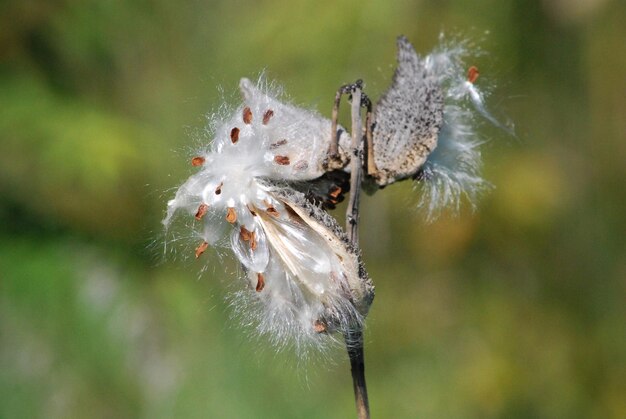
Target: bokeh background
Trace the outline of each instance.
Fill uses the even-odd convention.
[[[418,200],[410,185],[397,185],[363,201],[362,243],[366,264],[378,288],[366,335],[367,372],[373,418],[625,418],[626,410],[626,2],[606,0],[292,1],[140,1],[6,0],[0,3],[0,418],[350,418],[354,413],[349,367],[341,347],[324,360],[302,362],[251,339],[230,319],[224,298],[234,277],[235,263],[209,255],[204,259],[163,257],[161,219],[174,187],[193,171],[188,164],[210,111],[225,97],[235,103],[238,78],[258,76],[265,68],[269,79],[278,80],[296,103],[328,115],[337,85],[363,77],[369,94],[376,99],[388,84],[395,60],[395,36],[405,33],[422,53],[436,46],[440,31],[477,38],[488,53],[475,58],[484,87],[495,81],[489,105],[498,118],[515,121],[517,137],[485,126],[485,176],[497,186],[474,215],[470,211],[426,225],[411,207]]]

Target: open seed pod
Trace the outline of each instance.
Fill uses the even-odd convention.
[[[252,252],[266,251],[258,248],[252,251],[251,243],[244,235],[233,233],[233,249],[247,270],[251,290],[244,297],[254,309],[245,315],[260,333],[279,343],[315,341],[320,340],[320,334],[339,332],[345,334],[353,330],[360,330],[364,319],[374,298],[374,288],[361,262],[360,251],[350,244],[344,232],[330,215],[318,207],[310,203],[302,193],[286,188],[269,187],[265,190],[269,194],[268,205],[252,206],[255,221],[254,234],[267,249],[268,257],[266,266],[255,265]]]
[[[381,187],[399,180],[415,176],[423,165],[429,155],[437,145],[438,134],[443,121],[444,98],[442,89],[437,78],[426,66],[425,60],[418,56],[410,42],[404,37],[399,37],[397,42],[398,50],[398,66],[395,72],[392,84],[376,105],[373,121],[373,154],[377,172],[373,174],[375,182]]]

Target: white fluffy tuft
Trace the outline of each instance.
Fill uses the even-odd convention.
[[[198,246],[194,254],[199,258],[207,248],[224,242],[225,235],[230,237],[227,247],[231,249],[245,271],[244,288],[236,291],[230,299],[235,315],[279,347],[291,345],[301,349],[333,341],[332,332],[347,332],[354,327],[360,328],[372,298],[373,288],[362,272],[358,252],[349,246],[331,216],[325,217],[307,202],[302,194],[289,189],[283,182],[314,179],[323,173],[322,162],[328,148],[331,127],[329,121],[312,112],[279,102],[245,78],[239,83],[245,101],[228,118],[213,120],[215,137],[209,148],[191,161],[200,170],[184,183],[169,202],[164,224],[167,228],[178,214],[183,213],[189,219],[196,218],[192,230],[198,233]]]
[[[482,162],[480,146],[486,142],[479,135],[477,130],[482,118],[510,133],[510,129],[502,125],[487,111],[484,99],[484,93],[472,81],[468,80],[468,67],[463,60],[470,55],[476,56],[481,52],[466,41],[445,41],[442,37],[440,46],[425,58],[426,66],[431,74],[437,78],[445,97],[442,126],[438,136],[437,148],[427,158],[416,186],[421,192],[418,207],[425,211],[428,222],[434,220],[446,207],[456,213],[460,210],[462,201],[466,200],[475,209],[478,197],[493,186],[483,179],[481,173]]]

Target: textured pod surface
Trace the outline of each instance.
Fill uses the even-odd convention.
[[[398,50],[397,58],[398,66],[395,72],[392,84],[377,104],[374,117],[373,139],[374,159],[378,171],[374,176],[378,185],[383,186],[416,175],[430,154],[437,145],[437,137],[443,122],[444,96],[437,79],[428,69],[425,61],[418,56],[410,42],[404,37],[399,37],[397,42]]]

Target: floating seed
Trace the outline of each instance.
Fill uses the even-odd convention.
[[[471,66],[468,70],[468,81],[473,84],[476,81],[480,74],[477,67],[475,66]]]
[[[250,235],[250,247],[252,251],[255,251],[257,249],[257,245],[256,234],[255,232],[251,232]]]
[[[249,205],[247,205],[247,207],[251,214],[255,217],[257,216],[257,214],[255,210],[254,211],[254,207],[252,207]]]
[[[277,164],[282,165],[288,165],[290,164],[290,160],[288,156],[284,156],[276,155],[274,158],[274,160]]]
[[[216,195],[220,195],[222,191],[223,182],[221,183],[216,187],[215,192]]]
[[[266,110],[263,116],[263,120],[262,121],[263,125],[267,125],[274,114],[273,110],[269,109],[267,110]]]
[[[279,217],[280,215],[280,214],[273,206],[269,206],[266,210],[266,212],[270,215],[274,217]]]
[[[195,257],[198,258],[205,252],[209,245],[208,242],[204,241],[195,249]]]
[[[192,166],[196,167],[200,166],[205,163],[205,158],[200,156],[198,156],[193,158],[192,158],[191,162]]]
[[[283,139],[271,144],[269,148],[273,150],[274,149],[278,148],[288,143],[286,139]]]
[[[319,320],[316,320],[313,325],[314,331],[317,333],[323,333],[327,331],[327,329],[326,325]]]
[[[251,124],[253,115],[252,114],[251,108],[246,106],[243,110],[243,122],[246,124]]]
[[[299,171],[304,170],[306,170],[308,167],[308,162],[304,160],[301,160],[295,163],[297,164],[294,165],[294,169]]]
[[[333,186],[333,187],[329,193],[330,196],[335,199],[340,195],[342,190],[341,187],[337,186]]]
[[[203,218],[207,211],[209,206],[207,204],[203,203],[198,208],[197,213],[196,211],[195,217],[197,220],[201,220]]]
[[[249,241],[251,239],[252,233],[243,226],[241,226],[240,231],[240,236],[241,240],[245,241]]]
[[[235,144],[238,142],[239,138],[240,129],[236,127],[233,127],[230,133],[230,138],[232,143]]]
[[[237,215],[234,208],[233,207],[229,207],[227,210],[226,220],[230,223],[233,224],[237,221]]]
[[[257,273],[257,280],[256,291],[258,292],[262,291],[265,286],[265,282],[264,275],[261,273]]]

